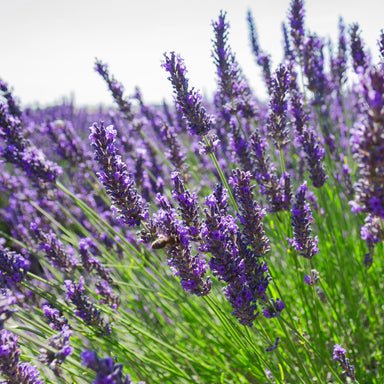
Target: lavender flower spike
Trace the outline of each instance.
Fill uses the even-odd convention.
[[[362,67],[364,71],[368,68],[370,59],[368,53],[364,51],[364,43],[360,36],[360,28],[358,23],[354,23],[350,28],[350,47],[354,71],[357,72],[359,67]]]
[[[346,356],[346,351],[341,345],[335,344],[337,345],[334,345],[333,355],[333,359],[334,361],[338,361],[340,366],[343,370],[342,374],[348,377],[354,381],[356,381],[355,371],[355,367],[354,366],[349,364],[349,360]]]
[[[285,66],[280,65],[277,69],[271,81],[271,92],[269,116],[267,123],[268,134],[273,138],[273,143],[278,150],[282,149],[290,141],[289,136],[289,130],[287,124],[287,96],[290,84],[290,76],[289,72]]]
[[[6,248],[0,250],[0,288],[8,287],[12,285],[21,281],[25,276],[30,266],[30,262],[22,256]]]
[[[122,222],[131,226],[140,225],[141,221],[148,219],[148,205],[144,200],[135,187],[134,179],[128,172],[126,164],[122,161],[121,156],[117,154],[117,150],[114,143],[117,132],[113,126],[104,127],[103,121],[100,124],[94,123],[90,130],[91,132],[89,136],[95,153],[95,158],[100,164],[101,170],[98,174],[98,178],[102,183],[111,199],[112,203],[111,209],[115,212],[118,219]]]
[[[293,205],[291,210],[292,216],[292,222],[294,238],[289,240],[302,257],[310,259],[318,252],[318,246],[317,248],[318,238],[317,237],[313,238],[311,236],[312,229],[311,228],[311,222],[313,219],[309,204],[305,200],[305,194],[307,190],[306,181],[298,189],[295,197],[296,201]]]
[[[306,155],[307,169],[314,187],[319,188],[324,185],[327,179],[327,175],[325,173],[324,164],[324,160],[326,152],[317,137],[313,129],[308,126],[308,117],[304,110],[303,99],[301,94],[294,89],[291,94],[291,110],[293,117],[297,138],[301,145]]]
[[[292,0],[290,6],[289,20],[290,22],[290,33],[295,47],[299,54],[299,56],[303,48],[304,36],[305,35],[304,28],[304,15],[305,17],[304,0]]]
[[[364,108],[361,123],[355,127],[353,134],[353,146],[354,158],[357,162],[359,173],[359,180],[354,184],[355,192],[355,201],[361,208],[363,212],[377,216],[384,219],[384,192],[383,188],[384,176],[384,160],[383,156],[384,146],[384,140],[382,127],[384,126],[384,67],[379,67],[370,70],[365,74],[361,74],[359,92],[363,99],[364,103]]]
[[[88,350],[82,353],[81,357],[83,365],[92,370],[96,372],[96,378],[92,382],[92,384],[133,384],[129,375],[124,376],[122,371],[123,365],[118,363],[111,357],[106,358],[102,359],[98,357],[96,352]]]
[[[3,329],[0,333],[0,374],[10,380],[4,381],[4,383],[15,384],[45,384],[45,382],[41,379],[40,374],[36,367],[27,362],[21,363],[20,360],[21,350],[17,343],[18,339],[18,336],[13,334],[7,330]]]
[[[205,109],[201,103],[201,95],[193,88],[189,90],[188,80],[186,77],[186,68],[183,60],[180,56],[176,56],[174,52],[171,52],[170,55],[164,54],[165,60],[162,65],[166,71],[171,75],[167,78],[171,81],[175,95],[175,101],[177,109],[181,111],[185,120],[187,121],[187,126],[192,135],[204,136],[209,132],[213,125],[213,117],[207,114]]]

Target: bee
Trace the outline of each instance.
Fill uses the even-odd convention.
[[[166,247],[170,247],[177,244],[179,241],[178,239],[169,235],[161,234],[159,234],[157,238],[151,245],[152,249],[161,249]]]

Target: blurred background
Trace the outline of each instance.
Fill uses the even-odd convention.
[[[266,97],[260,70],[256,65],[250,47],[246,17],[247,9],[251,10],[255,20],[261,48],[272,56],[272,71],[282,58],[282,40],[281,23],[287,19],[290,0],[196,0],[192,1],[154,0],[0,0],[1,21],[0,26],[1,46],[0,77],[14,89],[14,94],[24,106],[38,105],[42,106],[51,105],[65,98],[73,98],[77,106],[112,105],[111,97],[102,79],[93,69],[96,57],[108,63],[111,71],[124,86],[127,94],[132,94],[136,85],[140,87],[145,102],[160,103],[164,100],[172,100],[172,90],[165,72],[160,66],[164,52],[175,51],[184,58],[189,73],[190,85],[200,90],[210,99],[215,89],[215,68],[211,59],[212,20],[216,20],[220,10],[225,10],[231,27],[229,41],[246,76],[260,98]],[[378,61],[377,41],[384,26],[384,0],[351,1],[345,0],[307,0],[305,4],[306,14],[306,28],[337,43],[338,19],[341,15],[346,25],[358,22],[362,31],[361,37],[371,52],[374,62]]]

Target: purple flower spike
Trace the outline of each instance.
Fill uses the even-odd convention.
[[[364,103],[360,124],[356,125],[354,130],[352,139],[354,158],[357,162],[358,172],[358,179],[354,186],[355,192],[355,197],[354,202],[360,206],[362,212],[376,216],[382,219],[384,218],[384,191],[383,187],[384,171],[384,159],[383,155],[384,147],[384,137],[382,131],[384,124],[384,67],[377,67],[360,76],[360,85],[359,92],[363,99]]]
[[[204,282],[204,278],[207,268],[206,263],[200,254],[192,254],[192,250],[189,233],[196,225],[192,223],[193,227],[186,227],[182,221],[176,218],[176,210],[172,208],[168,201],[165,197],[159,195],[158,198],[161,209],[156,218],[156,223],[158,230],[158,240],[151,245],[153,249],[165,248],[168,256],[168,263],[174,275],[180,277],[180,282],[184,290],[198,296],[203,296],[209,294],[211,287],[211,282],[208,276]],[[185,219],[189,220],[191,212],[184,211]],[[181,199],[185,194],[176,192],[176,195]],[[179,185],[178,191],[181,192],[181,186]],[[191,215],[194,216],[196,212]]]
[[[98,177],[100,181],[104,186],[108,195],[110,196],[112,204],[111,208],[115,213],[118,219],[122,222],[131,226],[140,225],[141,221],[148,219],[148,205],[137,191],[133,177],[128,173],[127,166],[122,160],[120,155],[117,154],[117,150],[115,146],[115,138],[117,133],[112,125],[105,127],[103,121],[100,124],[94,123],[90,130],[90,138],[95,155],[95,160],[97,160],[101,168]]]
[[[213,125],[213,117],[207,114],[205,109],[201,103],[201,95],[193,88],[189,90],[188,80],[186,77],[186,68],[183,60],[180,56],[176,56],[174,52],[172,52],[168,55],[164,53],[165,60],[162,66],[170,75],[168,78],[171,82],[174,90],[176,107],[182,112],[184,118],[187,122],[188,128],[192,135],[204,136],[210,131]]]
[[[45,384],[45,381],[41,380],[40,374],[36,367],[29,363],[21,362],[20,361],[21,350],[17,343],[19,337],[4,329],[0,333],[0,374],[10,380],[5,383],[16,384]]]
[[[134,117],[132,111],[132,107],[130,101],[125,98],[123,94],[124,94],[124,86],[120,83],[110,74],[109,69],[107,64],[97,59],[96,58],[95,67],[95,71],[98,72],[107,84],[110,91],[111,91],[112,95],[120,110],[128,121],[132,121]]]
[[[214,37],[213,41],[214,45],[212,54],[217,70],[218,84],[219,88],[218,92],[222,99],[223,107],[228,110],[231,114],[240,113],[245,117],[251,118],[255,116],[255,107],[252,98],[252,93],[242,73],[238,63],[228,43],[229,24],[226,20],[226,13],[221,11],[219,15],[218,21],[212,22],[214,33]]]
[[[263,228],[262,218],[267,215],[266,214],[265,210],[261,209],[255,201],[253,192],[254,186],[252,186],[250,181],[251,175],[249,172],[244,172],[237,169],[233,171],[233,175],[230,181],[234,189],[234,196],[240,211],[239,215],[241,224],[244,226],[241,235],[242,239],[246,246],[251,246],[258,257],[265,257],[270,250],[269,241]]]
[[[273,143],[278,150],[282,149],[290,141],[289,136],[289,130],[287,124],[287,96],[290,86],[290,76],[289,72],[285,66],[280,65],[277,69],[271,81],[271,95],[269,107],[269,115],[267,123],[268,134],[273,138]]]
[[[57,178],[62,173],[62,169],[56,164],[46,159],[44,153],[32,144],[25,136],[23,124],[21,117],[21,113],[13,98],[6,84],[0,80],[0,136],[5,142],[0,151],[0,155],[8,162],[23,170],[26,174],[37,186],[41,190],[45,190],[48,183],[55,183]]]
[[[83,320],[85,324],[95,327],[101,332],[101,334],[107,335],[111,333],[111,327],[108,323],[106,324],[104,319],[101,317],[101,313],[89,300],[87,296],[83,294],[84,289],[83,285],[85,281],[81,275],[78,283],[70,280],[65,280],[64,283],[66,290],[66,300],[69,300],[76,306],[75,315],[79,317]]]
[[[16,283],[19,283],[25,276],[30,266],[30,262],[22,256],[6,248],[0,250],[0,288],[9,287]]]
[[[124,376],[122,371],[123,369],[123,365],[118,363],[111,357],[106,358],[102,359],[98,357],[96,352],[87,350],[81,354],[82,364],[86,367],[96,372],[96,378],[92,382],[92,384],[133,384],[129,375]]]
[[[263,312],[264,317],[268,319],[280,316],[281,313],[285,307],[285,303],[278,298],[276,300],[272,299],[269,300],[262,309],[262,314]]]
[[[354,381],[356,381],[355,372],[355,368],[354,366],[349,364],[349,360],[346,356],[346,350],[340,345],[336,344],[335,346],[334,344],[333,356],[333,360],[339,362],[340,366],[343,370],[342,374],[348,377]]]
[[[360,36],[360,28],[358,23],[353,23],[350,28],[350,47],[352,59],[353,67],[355,72],[359,72],[360,67],[364,72],[368,68],[370,60],[369,54],[364,51],[364,43]]]
[[[298,53],[302,52],[305,33],[304,28],[304,19],[305,15],[304,2],[303,0],[292,0],[290,6],[289,16],[290,28],[290,32],[294,45]]]
[[[307,169],[310,175],[310,179],[315,187],[319,188],[323,186],[327,179],[324,167],[325,150],[318,139],[314,130],[308,126],[308,117],[304,110],[304,107],[302,95],[297,91],[293,90],[291,94],[291,111],[298,140],[304,151],[307,164]]]
[[[291,245],[296,249],[302,257],[310,259],[318,252],[318,237],[313,238],[311,235],[312,230],[311,227],[311,223],[313,219],[310,206],[306,201],[305,195],[307,190],[306,182],[299,187],[295,197],[296,202],[293,205],[291,210],[293,231],[294,237],[290,241]]]

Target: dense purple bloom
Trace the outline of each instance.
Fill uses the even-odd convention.
[[[39,359],[41,362],[49,366],[52,370],[57,370],[58,366],[62,365],[64,361],[68,356],[72,355],[74,348],[70,346],[70,337],[73,332],[68,325],[63,325],[60,330],[60,332],[51,337],[47,341],[50,349],[41,348],[39,351],[40,352]]]
[[[273,138],[273,142],[276,148],[280,151],[290,141],[289,136],[289,130],[287,124],[287,99],[290,83],[290,76],[286,67],[280,64],[271,80],[271,94],[269,106],[269,115],[267,125],[268,134]]]
[[[148,205],[143,199],[135,187],[134,181],[120,155],[117,154],[117,150],[115,144],[115,139],[117,132],[113,126],[105,127],[102,121],[100,124],[94,123],[90,130],[91,132],[89,137],[91,141],[95,154],[95,158],[100,165],[101,169],[97,176],[104,186],[108,195],[110,196],[112,204],[111,209],[115,212],[118,219],[130,226],[140,225],[141,221],[148,219]]]
[[[333,360],[339,362],[340,366],[343,370],[342,374],[348,377],[354,381],[356,381],[355,372],[355,367],[352,365],[350,365],[349,360],[346,356],[346,350],[340,345],[336,344],[334,345],[333,356]]]
[[[96,59],[95,65],[95,69],[102,77],[107,84],[109,89],[111,92],[114,99],[123,115],[128,121],[132,121],[134,119],[134,115],[132,111],[132,106],[129,100],[124,97],[124,89],[123,85],[116,80],[109,72],[108,65],[100,60]]]
[[[321,39],[315,35],[309,35],[304,42],[303,56],[304,73],[307,79],[307,86],[309,90],[313,92],[314,96],[313,105],[321,105],[324,101],[325,96],[329,91],[329,86],[327,77],[324,71],[324,62],[323,49],[324,45]]]
[[[173,172],[171,176],[174,186],[172,197],[178,202],[179,210],[180,214],[184,224],[188,229],[189,237],[193,240],[198,240],[200,233],[200,227],[201,225],[199,215],[200,208],[198,204],[197,197],[195,193],[191,193],[190,191],[185,189],[184,183],[181,177],[179,172]]]
[[[370,214],[365,219],[365,224],[360,229],[360,234],[362,239],[366,242],[368,249],[368,253],[364,257],[364,264],[367,269],[371,267],[373,260],[374,249],[375,245],[383,241],[383,231],[381,227],[381,222],[379,218]]]
[[[85,281],[81,275],[78,283],[69,280],[65,280],[64,282],[66,290],[66,300],[69,300],[76,306],[75,315],[79,317],[83,320],[85,324],[95,327],[103,334],[107,335],[111,333],[111,327],[108,323],[106,324],[104,319],[101,317],[101,313],[89,300],[87,296],[83,294],[84,289],[83,285]]]
[[[253,176],[256,180],[260,187],[260,193],[266,197],[269,207],[269,211],[276,212],[289,209],[291,202],[291,183],[289,174],[285,172],[280,179],[277,175],[275,167],[273,163],[271,163],[268,155],[266,155],[266,151],[267,143],[265,139],[260,136],[258,130],[255,130],[253,134],[250,137],[250,145],[254,162]]]
[[[183,222],[176,217],[176,210],[172,208],[168,201],[165,197],[158,195],[160,209],[156,217],[157,232],[159,237],[164,238],[164,243],[160,246],[153,244],[152,248],[165,248],[168,256],[168,262],[174,275],[180,277],[180,283],[185,291],[201,296],[207,295],[210,291],[211,287],[211,282],[209,276],[204,282],[204,278],[207,268],[206,263],[200,254],[192,254],[192,248],[190,242],[190,234],[189,236],[190,227],[186,227]]]
[[[295,198],[296,202],[292,205],[291,214],[292,212],[293,239],[290,240],[291,244],[302,257],[310,259],[318,252],[318,237],[312,238],[311,233],[312,232],[311,225],[313,219],[310,206],[306,201],[306,197],[305,197],[307,189],[306,182],[298,188]]]
[[[170,161],[177,171],[181,172],[181,173],[185,174],[187,170],[187,166],[185,163],[185,154],[182,149],[181,145],[176,134],[174,127],[167,124],[163,124],[161,128],[161,137],[162,141],[168,149],[165,154],[166,158],[170,160]]]
[[[294,59],[295,55],[295,54],[291,47],[291,43],[289,39],[288,31],[285,23],[282,23],[283,40],[284,50],[284,58],[289,61],[291,61]]]
[[[110,271],[104,267],[99,259],[91,254],[91,250],[95,249],[96,245],[91,238],[84,238],[79,241],[79,252],[81,257],[81,261],[84,268],[87,273],[91,273],[94,269],[98,276],[109,283],[113,282]]]
[[[261,209],[254,199],[253,190],[255,186],[250,184],[251,173],[242,171],[235,169],[229,183],[233,186],[235,199],[240,211],[239,216],[243,228],[241,232],[241,237],[246,246],[251,246],[258,257],[265,257],[270,250],[269,241],[263,228],[262,218],[266,215],[265,210]]]
[[[337,91],[340,92],[340,87],[344,84],[346,80],[347,60],[347,43],[345,33],[345,26],[342,18],[340,16],[338,25],[339,27],[339,31],[338,48],[337,55],[331,59],[331,72],[334,78],[335,86],[337,86]]]
[[[262,311],[264,317],[268,319],[280,316],[280,315],[282,311],[285,307],[285,303],[278,298],[276,299],[277,300],[271,299],[263,306]]]
[[[303,0],[292,0],[290,4],[290,11],[288,15],[290,24],[290,33],[295,47],[299,55],[303,48],[304,37],[305,33],[304,28],[304,19],[305,15],[304,2]]]
[[[70,162],[72,166],[82,166],[89,158],[89,152],[85,150],[81,137],[78,134],[70,121],[57,120],[48,123],[45,130],[48,135],[52,138],[53,148],[54,152],[58,154],[61,158]]]
[[[356,73],[359,67],[362,67],[364,71],[368,68],[370,60],[368,53],[364,51],[364,43],[360,36],[360,28],[358,23],[353,23],[350,28],[350,48],[352,60],[353,67]]]
[[[353,146],[354,158],[357,162],[358,172],[358,179],[354,186],[355,192],[355,202],[361,207],[361,211],[384,219],[384,190],[383,186],[384,174],[384,139],[382,127],[384,126],[384,67],[377,67],[370,70],[360,76],[360,83],[359,92],[364,102],[360,123],[356,125],[351,138]]]
[[[124,376],[122,371],[123,365],[118,363],[111,357],[106,358],[102,359],[98,357],[96,352],[88,350],[82,353],[81,356],[82,362],[84,366],[96,372],[96,378],[92,380],[92,384],[130,384],[132,383],[131,379],[129,375]]]
[[[19,283],[25,276],[28,270],[31,262],[24,257],[17,253],[6,248],[2,248],[4,249],[0,249],[0,288],[3,288],[11,286],[16,283]]]
[[[204,136],[210,131],[213,125],[213,117],[207,114],[205,109],[201,103],[201,95],[193,88],[189,90],[189,82],[186,76],[186,68],[184,62],[179,55],[177,57],[173,51],[168,55],[164,53],[165,60],[162,65],[166,71],[171,75],[167,78],[171,81],[174,90],[176,107],[182,112],[184,118],[187,122],[188,128],[192,135]]]
[[[229,125],[232,138],[231,142],[233,158],[235,163],[239,165],[243,170],[247,171],[251,171],[253,168],[253,161],[250,155],[250,151],[249,147],[248,138],[245,138],[241,131],[240,127],[237,121],[234,117],[230,118]],[[243,127],[244,129],[248,128],[248,122]]]
[[[244,261],[237,245],[237,237],[238,227],[234,218],[229,215],[223,215],[215,192],[206,199],[207,208],[204,210],[206,217],[202,231],[202,238],[204,241],[203,251],[211,253],[212,256],[209,262],[210,269],[220,280],[226,283],[224,290],[225,295],[232,306],[234,310],[232,314],[237,318],[241,324],[251,326],[258,315],[257,308],[256,299],[248,283],[245,268]],[[247,247],[243,247],[244,251]]]
[[[44,183],[55,183],[57,178],[62,172],[61,168],[56,164],[46,159],[44,153],[33,145],[25,136],[23,124],[20,111],[13,98],[6,84],[0,80],[0,96],[4,97],[5,101],[2,100],[0,104],[0,136],[4,141],[5,145],[0,150],[2,157],[8,162],[23,170],[30,179],[42,190],[46,187]]]
[[[310,175],[310,179],[315,187],[319,188],[324,185],[327,179],[325,172],[324,165],[325,150],[318,139],[314,130],[308,125],[309,119],[304,109],[304,105],[301,94],[297,91],[293,90],[291,94],[291,111],[297,136],[297,139],[301,145],[304,151],[307,164],[307,169]]]
[[[64,246],[53,231],[51,231],[48,233],[44,233],[36,223],[32,222],[30,225],[30,229],[36,239],[39,243],[40,249],[43,252],[45,257],[50,261],[51,265],[67,272],[72,272],[76,269],[78,262],[77,258],[69,252],[69,248],[65,249]]]
[[[255,107],[253,103],[251,91],[245,80],[238,63],[228,43],[229,24],[226,20],[226,13],[221,11],[217,22],[211,22],[214,30],[214,48],[212,54],[217,70],[218,84],[219,88],[218,91],[222,98],[222,102],[225,108],[229,109],[230,113],[240,112],[245,117],[254,117],[255,113]]]
[[[43,384],[45,383],[41,378],[37,368],[29,363],[25,363],[20,362],[21,350],[17,343],[18,339],[18,336],[13,334],[7,330],[3,329],[0,333],[0,371],[1,375],[7,378],[6,384]]]
[[[310,286],[312,286],[316,285],[319,280],[319,272],[313,269],[311,271],[311,276],[307,275],[305,275],[304,279],[304,283]]]
[[[64,326],[68,325],[68,320],[62,315],[61,311],[56,308],[55,308],[48,304],[44,304],[42,307],[43,312],[49,321],[49,326],[54,330],[61,330]]]

